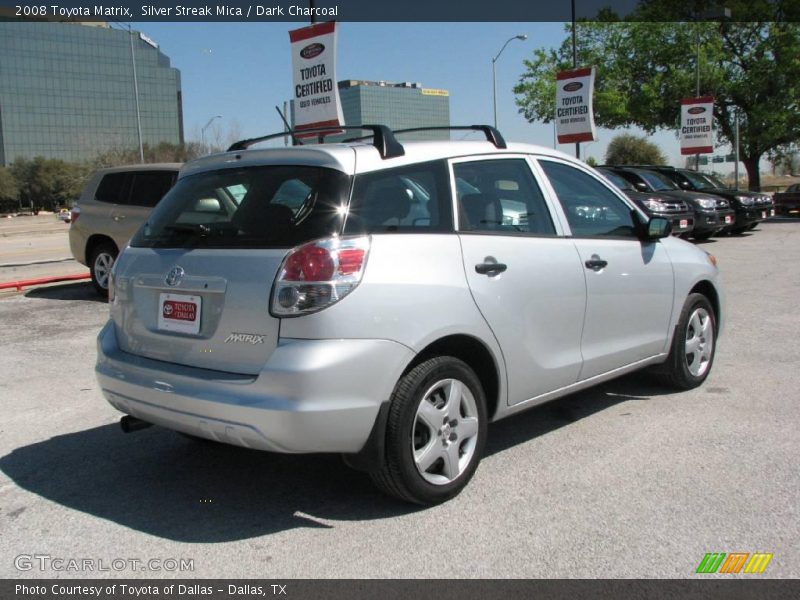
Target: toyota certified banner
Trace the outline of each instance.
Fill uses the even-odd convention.
[[[335,68],[336,46],[336,23],[332,21],[316,24],[289,32],[292,53],[294,113],[294,129],[299,130],[320,127],[336,126],[344,124],[339,97]],[[307,134],[296,137],[311,137],[315,134]]]
[[[595,72],[594,67],[558,72],[557,77],[556,114],[556,130],[559,143],[569,143],[593,141],[597,138],[593,115],[592,103]]]
[[[687,155],[713,152],[713,110],[714,98],[710,96],[686,98],[681,101],[681,127],[680,132],[681,154]]]

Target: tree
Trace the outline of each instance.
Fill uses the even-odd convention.
[[[613,165],[634,165],[638,164],[657,165],[662,165],[666,164],[666,159],[657,146],[644,137],[640,137],[630,134],[619,134],[610,143],[607,149],[605,159],[606,164]]]
[[[0,212],[10,212],[15,211],[18,206],[18,197],[19,191],[17,182],[10,169],[4,167],[0,167]]]
[[[11,166],[11,171],[18,184],[20,205],[30,207],[33,212],[43,209],[50,210],[69,204],[79,197],[87,176],[87,169],[83,166],[65,162],[57,159],[48,159],[38,156],[30,160],[22,158],[17,158]]]
[[[192,142],[180,144],[174,144],[166,142],[162,142],[154,146],[143,144],[144,163],[185,162],[202,155],[202,148],[200,143]],[[140,160],[139,147],[114,146],[97,155],[90,163],[91,168],[98,168],[138,164]]]
[[[765,154],[800,141],[800,23],[781,21],[797,9],[792,0],[731,0],[726,3],[737,22],[695,22],[712,3],[702,0],[676,0],[666,3],[655,0],[643,0],[632,18],[637,21],[580,23],[577,28],[578,62],[582,65],[594,65],[597,70],[594,104],[596,121],[600,126],[612,128],[636,125],[651,133],[660,128],[676,128],[679,121],[680,99],[696,94],[696,70],[699,64],[701,95],[715,96],[714,113],[719,143],[733,143],[736,114],[740,124],[740,155],[747,171],[751,190],[760,187],[759,161]],[[571,41],[568,37],[557,51],[536,50],[532,59],[524,61],[526,69],[514,89],[520,111],[529,120],[552,121],[555,105],[555,72],[572,67]],[[665,22],[681,19],[685,22]]]

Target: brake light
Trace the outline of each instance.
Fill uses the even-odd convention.
[[[79,207],[78,206],[74,206],[71,210],[70,215],[70,219],[73,224],[79,217],[81,212]]]
[[[272,314],[277,317],[298,316],[319,311],[339,301],[352,291],[361,281],[365,267],[370,244],[370,237],[347,238],[343,239],[335,237],[316,241],[293,249],[285,258],[277,275],[270,304]]]

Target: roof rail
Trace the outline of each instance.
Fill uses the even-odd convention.
[[[501,133],[494,127],[487,125],[473,125],[469,126],[438,126],[410,128],[394,130],[393,132],[397,134],[426,131],[448,130],[481,131],[485,136],[487,141],[490,141],[497,149],[506,149],[507,145]]]
[[[296,144],[302,145],[297,136],[311,133],[318,134],[321,141],[326,135],[332,135],[344,130],[369,130],[373,135],[358,139],[373,138],[373,145],[379,152],[383,160],[405,155],[404,147],[399,143],[391,129],[384,125],[361,125],[355,126],[337,125],[326,127],[290,130],[253,138],[241,140],[234,143],[228,148],[229,152],[247,149],[254,144],[274,139],[290,136]]]

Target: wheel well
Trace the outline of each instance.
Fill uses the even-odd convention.
[[[422,350],[408,366],[404,374],[408,372],[422,362],[435,356],[452,356],[461,360],[471,367],[482,384],[487,401],[487,413],[491,420],[497,409],[499,397],[499,383],[498,370],[494,358],[485,345],[473,337],[465,335],[452,335],[440,339],[432,343]]]
[[[100,234],[93,234],[87,241],[86,247],[85,258],[88,265],[91,261],[91,257],[92,253],[97,246],[103,243],[109,243],[118,249],[114,241],[110,237]]]
[[[721,309],[718,294],[714,286],[709,281],[705,280],[697,283],[689,293],[698,293],[704,295],[712,305],[717,323],[719,322]]]

